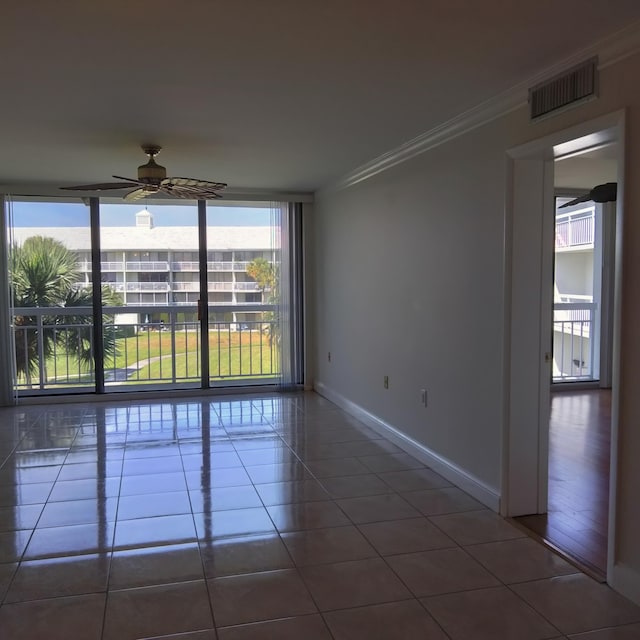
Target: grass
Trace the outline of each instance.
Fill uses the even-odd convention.
[[[122,384],[132,384],[173,381],[172,361],[175,357],[175,381],[200,380],[199,334],[195,331],[185,332],[176,331],[174,351],[170,332],[146,332],[116,340],[117,354],[114,360],[105,362],[105,374],[118,370],[130,369],[128,379],[118,381]],[[270,377],[278,373],[277,347],[270,345],[268,337],[257,331],[230,332],[222,331],[209,333],[210,379],[224,379],[246,377]],[[58,352],[55,358],[49,358],[45,365],[48,386],[93,384],[92,366],[80,362],[73,356]],[[25,379],[19,381],[19,386],[25,386]],[[37,384],[38,380],[36,375],[32,383]]]

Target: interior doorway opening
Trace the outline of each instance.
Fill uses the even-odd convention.
[[[568,199],[584,196],[600,183],[617,182],[620,202],[622,197],[624,114],[615,113],[509,151],[512,180],[510,234],[512,262],[507,285],[510,298],[509,377],[508,383],[503,514],[517,519],[599,578],[615,584],[615,512],[619,355],[619,325],[622,234],[622,204],[581,201],[581,207],[560,209],[569,216],[557,217],[556,197]],[[560,238],[566,242],[562,250],[566,255],[558,259],[557,244]],[[567,243],[570,224],[577,234]],[[563,337],[565,341],[564,355],[559,353]]]
[[[554,163],[555,219],[553,276],[552,372],[548,435],[547,513],[523,516],[522,523],[603,580],[606,575],[610,467],[612,342],[608,330],[613,326],[613,282],[611,266],[615,259],[615,202],[600,203],[585,199],[594,186],[617,180],[617,143],[613,143],[556,159]]]

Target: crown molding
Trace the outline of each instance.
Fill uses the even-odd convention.
[[[598,69],[604,69],[640,52],[640,20],[626,27],[578,51],[498,95],[466,111],[362,165],[335,182],[319,190],[316,194],[320,196],[348,188],[443,144],[527,105],[529,88],[554,77],[590,57],[598,56]]]

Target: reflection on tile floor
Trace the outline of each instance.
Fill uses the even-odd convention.
[[[582,574],[397,447],[316,394],[303,393],[280,396],[236,396],[168,401],[95,403],[0,409],[0,638],[10,640],[134,640],[167,638],[186,640],[303,639],[342,640],[375,639],[467,640],[640,637],[640,608]]]

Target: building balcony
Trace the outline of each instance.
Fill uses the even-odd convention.
[[[209,272],[245,272],[250,262],[230,262],[232,261],[214,262],[207,262]],[[199,263],[192,261],[186,261],[184,262],[171,262],[171,268],[173,272],[199,272]]]
[[[199,263],[196,261],[182,261],[180,262],[172,262],[171,267],[172,271],[177,272],[199,272]]]
[[[231,292],[235,291],[240,292],[244,292],[248,291],[253,292],[257,292],[261,290],[256,282],[208,282],[208,291],[216,291]]]
[[[125,269],[125,262],[107,262],[103,261],[101,264],[101,270],[104,272],[123,272]],[[78,263],[78,267],[81,272],[91,272],[92,268],[92,263],[89,261],[82,261]]]
[[[578,212],[566,214],[560,214],[556,216],[555,241],[555,245],[556,251],[559,251],[592,249],[594,245],[595,229],[595,211],[593,205],[589,209]]]
[[[169,271],[169,262],[165,261],[150,261],[146,262],[144,261],[140,262],[136,261],[126,261],[125,266],[127,272],[160,272]]]
[[[553,382],[560,382],[596,379],[598,374],[594,365],[597,359],[596,349],[600,347],[595,330],[597,317],[597,303],[593,302],[586,296],[560,296],[563,301],[554,303],[553,334]]]
[[[198,280],[193,282],[173,282],[171,286],[172,286],[173,291],[179,291],[196,292],[200,290],[200,284]]]
[[[256,292],[260,291],[257,283],[253,282],[208,282],[208,291],[237,292],[244,292],[248,291],[252,292]],[[192,282],[173,282],[171,286],[173,291],[177,291],[198,292],[200,289],[200,285],[198,281]]]
[[[128,292],[166,292],[170,291],[170,287],[169,283],[163,282],[127,282],[125,290]],[[116,283],[122,285],[125,283]]]

